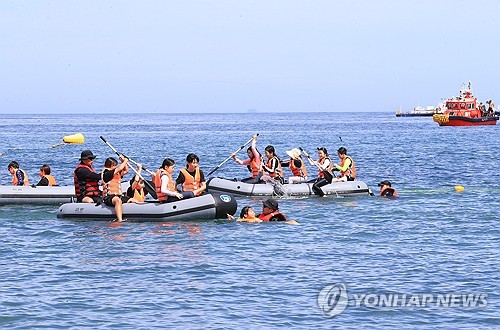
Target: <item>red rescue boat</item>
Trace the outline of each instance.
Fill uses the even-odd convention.
[[[479,108],[477,100],[472,94],[470,81],[467,86],[463,85],[460,91],[460,95],[446,100],[446,110],[441,114],[435,114],[432,119],[441,126],[466,126],[489,125],[495,125],[499,118],[500,117],[494,115],[494,113],[489,113]]]

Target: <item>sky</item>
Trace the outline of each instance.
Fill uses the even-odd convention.
[[[146,113],[241,112],[353,112],[409,110],[416,106],[437,105],[441,99],[458,95],[461,84],[471,81],[474,93],[483,102],[489,99],[500,104],[499,67],[500,0],[362,0],[314,0],[310,1],[284,0],[220,0],[176,1],[158,0],[12,1],[2,0],[0,6],[0,113],[97,113],[142,112]]]

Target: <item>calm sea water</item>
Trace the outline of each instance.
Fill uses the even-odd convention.
[[[238,325],[247,328],[498,328],[500,312],[499,167],[500,127],[440,127],[429,118],[397,118],[391,113],[288,113],[284,114],[166,114],[82,115],[0,115],[0,183],[10,182],[7,164],[16,159],[35,182],[40,165],[48,163],[61,184],[71,184],[73,170],[83,149],[90,149],[99,156],[95,166],[101,169],[104,159],[114,154],[98,137],[102,134],[119,150],[152,169],[157,168],[166,156],[183,165],[186,154],[194,151],[200,156],[202,169],[207,173],[256,133],[261,133],[257,143],[261,151],[270,143],[282,158],[290,148],[301,146],[314,155],[315,147],[325,146],[335,159],[337,147],[345,146],[356,161],[359,178],[376,192],[378,181],[389,179],[402,196],[395,200],[374,197],[354,198],[316,198],[280,200],[280,210],[302,225],[233,223],[222,220],[166,223],[135,223],[81,222],[56,219],[56,206],[0,206],[0,328],[233,328]],[[435,300],[438,294],[487,294],[487,305],[480,308],[446,307],[430,304],[391,308],[373,305],[376,296],[385,294],[432,295]],[[332,318],[324,316],[317,302],[318,294],[326,285],[346,285],[350,300],[346,310]],[[247,176],[246,169],[230,161],[214,174],[230,178]],[[86,138],[85,145],[67,145],[51,149],[63,136],[82,132]],[[262,199],[240,198],[238,206],[251,205],[260,211]],[[372,295],[372,301],[356,306],[351,295]],[[455,184],[466,187],[462,193],[454,191]]]

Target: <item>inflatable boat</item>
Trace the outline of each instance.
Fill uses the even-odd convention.
[[[221,178],[212,178],[207,181],[207,190],[210,192],[229,193],[241,196],[306,196],[315,195],[312,189],[313,183],[283,184],[275,184],[263,183],[253,184]],[[326,195],[331,195],[341,197],[369,196],[369,189],[367,184],[361,181],[348,181],[346,182],[336,182],[326,185],[321,188]]]
[[[0,205],[5,204],[60,204],[73,202],[75,198],[75,189],[73,185],[69,186],[14,186],[0,186]],[[129,181],[124,181],[122,184],[122,190],[126,191],[130,185]]]
[[[123,205],[123,218],[135,222],[201,220],[218,219],[227,218],[227,214],[234,215],[237,209],[237,202],[231,195],[215,193],[169,203],[150,202],[138,203],[127,203]],[[116,218],[114,208],[106,205],[102,203],[98,205],[91,203],[67,203],[60,206],[57,214],[57,218],[76,219],[101,220],[112,220]]]
[[[0,186],[0,205],[3,204],[59,204],[71,202],[75,193],[74,186],[4,186]]]

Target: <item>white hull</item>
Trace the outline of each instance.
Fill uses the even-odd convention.
[[[227,218],[227,214],[235,215],[237,207],[237,202],[231,195],[225,194],[206,194],[206,195],[170,203],[147,202],[143,203],[127,203],[123,205],[123,218],[132,221],[140,222],[151,221],[172,221],[203,220],[223,218]],[[114,208],[103,204],[98,205],[91,203],[67,203],[60,206],[57,216],[58,218],[100,220],[112,220],[116,218]]]
[[[45,186],[0,186],[0,204],[59,204],[71,202],[74,196],[74,186],[55,186],[51,187]]]
[[[308,196],[315,195],[312,189],[313,183],[285,184],[277,186],[262,183],[256,184],[251,184],[238,181],[234,181],[221,178],[212,178],[207,183],[207,190],[211,192],[229,193],[241,196],[270,196],[283,195],[279,192],[284,192],[290,196]],[[326,185],[321,188],[326,195],[330,195],[342,197],[365,196],[369,196],[369,189],[365,182],[359,181],[349,181],[345,182],[336,182]]]

